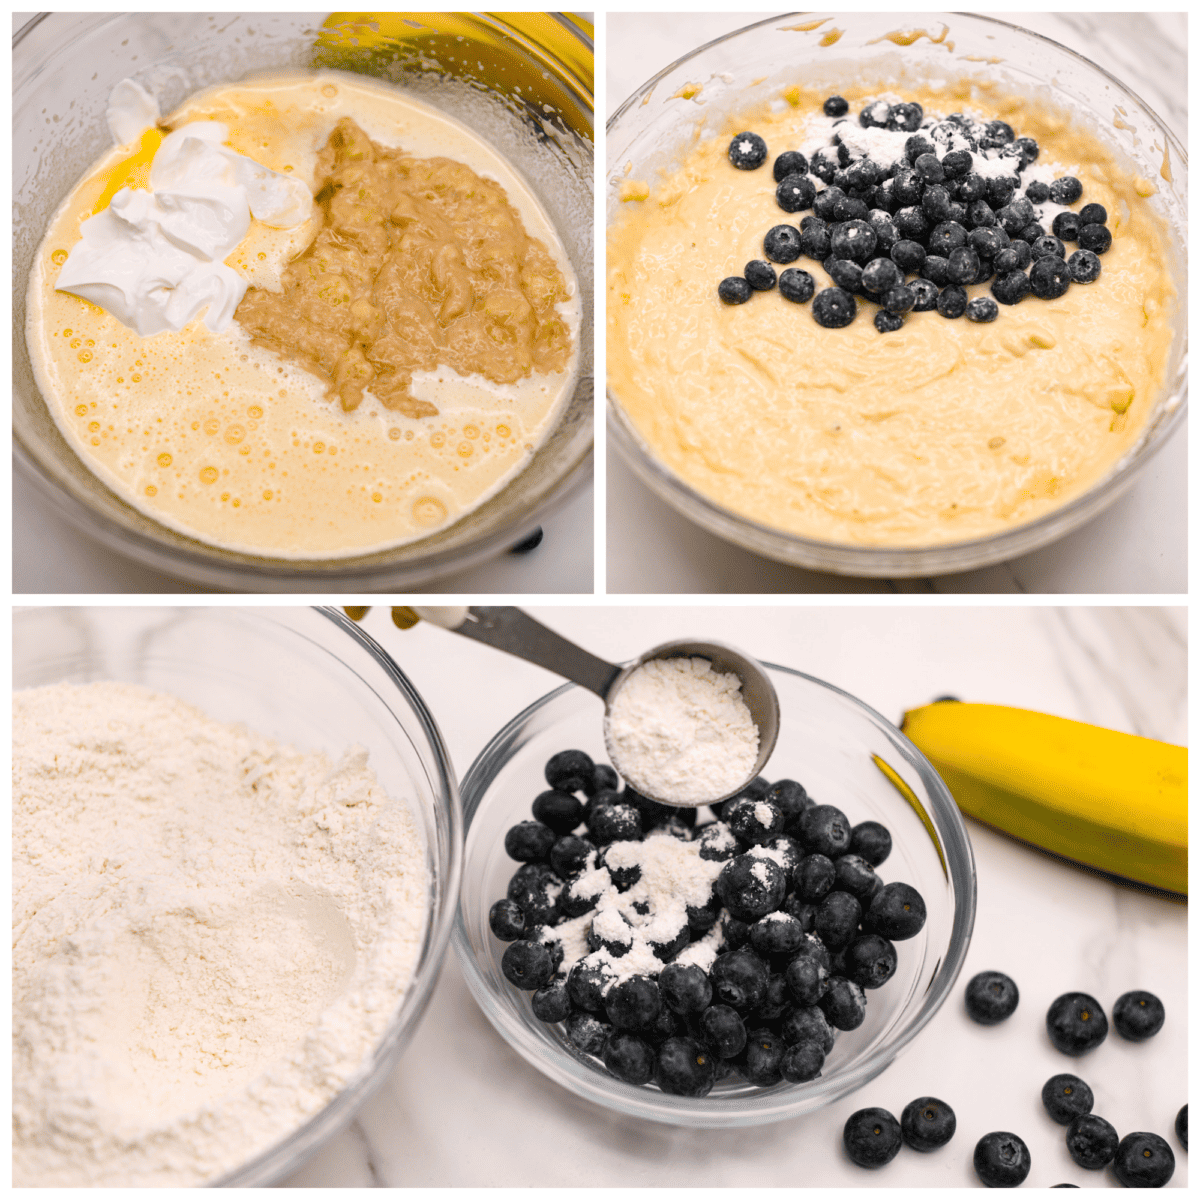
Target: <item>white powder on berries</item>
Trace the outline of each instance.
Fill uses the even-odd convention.
[[[736,674],[717,671],[709,660],[698,657],[674,657],[647,661],[629,675],[611,702],[604,728],[607,749],[617,771],[638,791],[653,798],[682,805],[704,804],[734,792],[752,777],[758,754],[759,734],[741,692],[741,682]]]
[[[321,754],[304,754],[243,728],[218,723],[170,696],[112,682],[24,690],[13,697],[13,1181],[16,1186],[179,1186],[211,1181],[276,1143],[318,1112],[363,1069],[404,995],[419,956],[429,907],[429,883],[420,833],[406,805],[383,792],[362,749],[352,749],[335,765]]]

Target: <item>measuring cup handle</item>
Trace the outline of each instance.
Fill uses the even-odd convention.
[[[552,671],[593,692],[604,699],[621,668],[591,654],[542,625],[515,606],[471,606],[463,622],[454,628],[455,632],[509,653]]]

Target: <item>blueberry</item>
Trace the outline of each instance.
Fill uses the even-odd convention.
[[[1098,1002],[1088,994],[1071,992],[1061,995],[1051,1004],[1046,1017],[1047,1031],[1054,1046],[1063,1053],[1074,1056],[1080,1056],[1096,1048],[1105,1040],[1108,1030],[1107,1017]]]
[[[1032,204],[1041,205],[1050,199],[1050,190],[1048,185],[1040,181],[1030,181],[1025,188],[1025,194]]]
[[[864,288],[882,295],[903,283],[903,275],[898,265],[890,258],[880,258],[870,260],[863,269],[862,282]]]
[[[636,807],[630,804],[621,803],[595,806],[587,818],[587,827],[592,840],[600,847],[616,841],[642,840],[641,816]]]
[[[780,274],[778,282],[780,294],[786,299],[795,303],[805,303],[813,297],[815,290],[815,282],[813,277],[809,272],[799,269],[787,268]]]
[[[1038,159],[1041,150],[1035,139],[1025,136],[1016,138],[1014,145],[1021,151],[1022,167],[1030,165]]]
[[[900,1124],[890,1112],[881,1108],[866,1108],[853,1113],[846,1121],[843,1132],[843,1143],[847,1154],[856,1165],[866,1168],[878,1168],[891,1162],[899,1152],[902,1142]]]
[[[947,274],[951,283],[962,285],[972,282],[980,270],[980,257],[974,249],[963,246],[950,252],[947,259]]]
[[[1011,269],[1025,270],[1032,264],[1032,251],[1029,244],[1021,240],[1011,241],[1009,248],[1014,256],[1014,264]],[[1002,269],[998,266],[998,270]]]
[[[731,1058],[740,1053],[746,1044],[747,1034],[743,1021],[737,1012],[731,1007],[725,1004],[716,1004],[707,1008],[700,1014],[699,1029],[705,1045],[721,1058]]]
[[[560,836],[569,834],[583,822],[583,805],[573,794],[553,789],[539,794],[533,802],[532,811],[535,818]]]
[[[740,855],[726,863],[716,881],[716,891],[731,916],[741,921],[752,922],[778,908],[786,893],[786,877],[781,867],[770,859],[747,854]]]
[[[658,976],[658,984],[663,1002],[672,1011],[680,1014],[699,1013],[710,1005],[712,994],[712,987],[707,975],[700,967],[690,964],[671,963],[666,966]]]
[[[772,912],[763,917],[751,926],[750,943],[754,951],[762,957],[793,954],[802,941],[805,930],[797,919],[781,912]]]
[[[948,319],[957,319],[965,313],[968,302],[967,292],[960,285],[952,283],[945,287],[938,298],[937,307],[939,314]]]
[[[659,1048],[656,1057],[654,1077],[655,1081],[663,1092],[674,1095],[698,1097],[706,1095],[712,1089],[716,1076],[715,1066],[712,1056],[691,1037],[668,1037]]]
[[[1096,203],[1089,203],[1081,208],[1079,212],[1079,221],[1081,225],[1094,224],[1106,224],[1108,215],[1107,211],[1103,205]]]
[[[507,980],[519,989],[534,991],[548,983],[554,971],[553,958],[549,949],[544,943],[519,940],[511,943],[506,949],[501,961],[502,972]]]
[[[849,979],[834,975],[825,996],[820,1000],[820,1006],[830,1024],[836,1028],[845,1031],[850,1031],[859,1027],[865,1019],[866,1011],[866,1000],[861,986]]]
[[[1099,277],[1101,270],[1101,262],[1098,256],[1092,251],[1081,249],[1073,253],[1067,260],[1067,264],[1073,283],[1092,283]]]
[[[813,204],[814,215],[829,222],[839,222],[848,219],[845,209],[847,197],[843,189],[838,186],[831,184],[815,196]]]
[[[857,855],[873,867],[879,866],[888,858],[892,848],[892,838],[887,828],[878,822],[866,821],[852,828],[850,846],[850,852]]]
[[[831,952],[843,949],[853,940],[862,916],[862,908],[858,900],[848,892],[836,890],[830,892],[819,904],[815,920],[815,931]]]
[[[941,184],[945,178],[945,173],[940,159],[931,151],[920,155],[913,163],[913,170],[928,184]]]
[[[862,902],[876,891],[878,878],[870,864],[864,859],[853,853],[846,853],[838,858],[834,865],[837,888],[854,896]]]
[[[1024,227],[1018,235],[1019,239],[1030,244],[1031,252],[1034,244],[1047,235],[1044,227],[1039,223],[1035,222],[1031,222]]]
[[[914,132],[920,128],[924,117],[924,111],[921,105],[915,102],[903,102],[892,105],[889,109],[885,126],[890,130],[904,132]]]
[[[874,202],[876,209],[884,211],[890,215],[894,213],[900,206],[896,196],[894,178],[888,177],[876,187]]]
[[[1159,1032],[1165,1022],[1165,1010],[1161,1001],[1151,993],[1144,991],[1132,991],[1122,995],[1114,1004],[1113,1023],[1118,1033],[1127,1040],[1138,1042],[1146,1040]]]
[[[547,783],[554,789],[568,793],[583,790],[586,784],[590,785],[594,777],[595,765],[590,756],[579,750],[565,750],[553,755],[546,764],[544,772]]]
[[[1031,245],[1031,251],[1035,260],[1044,257],[1051,257],[1066,258],[1066,249],[1064,243],[1057,236],[1045,235],[1036,239]]]
[[[1071,1074],[1060,1074],[1052,1077],[1044,1084],[1041,1093],[1043,1105],[1053,1120],[1062,1125],[1068,1125],[1077,1117],[1091,1112],[1094,1102],[1092,1090],[1084,1081]]]
[[[915,212],[919,212],[918,206],[924,193],[925,183],[923,179],[915,170],[908,168],[898,168],[893,183],[893,195],[899,210],[910,208]]]
[[[862,268],[858,263],[848,259],[839,259],[831,255],[822,265],[836,286],[852,293],[862,290]]]
[[[865,128],[886,128],[891,109],[887,101],[879,100],[868,103],[860,113],[859,118],[860,125]]]
[[[905,883],[895,882],[886,885],[872,900],[864,921],[864,929],[868,932],[875,932],[893,941],[903,940],[916,936],[924,926],[926,918],[926,906],[918,890]]]
[[[804,857],[797,866],[793,874],[794,881],[797,892],[806,901],[815,902],[821,900],[833,887],[836,880],[836,869],[832,860],[823,854],[811,854]]]
[[[849,102],[840,96],[835,95],[827,98],[823,104],[823,111],[825,116],[832,118],[843,116],[849,111]]]
[[[828,987],[830,973],[815,959],[803,957],[796,957],[788,965],[784,974],[785,983],[798,1004],[807,1007],[815,1005],[822,999]]]
[[[966,313],[968,319],[980,323],[987,323],[996,320],[999,311],[996,303],[993,299],[981,296],[970,301],[967,306]]]
[[[763,260],[753,260],[745,264],[744,276],[748,284],[756,291],[765,291],[774,288],[776,283],[776,271],[769,263]]]
[[[592,843],[586,839],[572,834],[567,834],[556,841],[550,852],[550,862],[552,867],[559,876],[566,879],[583,871],[595,849]]]
[[[1030,282],[1029,277],[1023,270],[1013,269],[1002,274],[998,274],[991,288],[992,295],[1000,302],[1009,305],[1017,304],[1028,295],[1030,290]],[[998,273],[1001,268],[997,265]]]
[[[806,176],[808,172],[808,161],[800,151],[790,150],[782,153],[776,158],[773,167],[773,174],[775,181],[779,182],[791,175]]]
[[[1054,257],[1043,257],[1034,262],[1029,272],[1030,289],[1034,295],[1042,299],[1055,299],[1065,294],[1071,282],[1070,273],[1065,262],[1061,259]]]
[[[1050,185],[1050,198],[1056,204],[1068,206],[1079,200],[1083,192],[1082,184],[1076,177],[1066,176],[1055,180]]]
[[[879,333],[889,333],[896,332],[904,326],[903,316],[885,309],[880,309],[873,318],[874,325]]]
[[[914,206],[900,208],[895,215],[894,222],[901,238],[919,241],[925,238],[930,228],[930,224],[921,209]]]
[[[900,1121],[901,1132],[904,1143],[913,1149],[924,1153],[933,1151],[947,1144],[953,1137],[956,1130],[956,1117],[952,1108],[943,1101],[933,1097],[922,1097],[910,1102],[903,1111]]]
[[[706,861],[726,861],[732,858],[738,853],[740,846],[732,832],[721,820],[701,827],[696,839],[700,844],[699,857]]]
[[[785,1012],[792,1004],[792,999],[782,974],[772,973],[769,977],[766,991],[762,1000],[746,1016],[746,1022],[749,1027],[767,1026],[774,1029]]]
[[[785,898],[778,911],[793,917],[799,922],[805,933],[811,933],[815,928],[815,921],[816,905],[803,900],[797,893],[792,892]]]
[[[828,223],[817,217],[807,217],[802,225],[800,236],[800,247],[803,254],[818,261],[823,261],[831,255],[831,233]]]
[[[787,1047],[782,1038],[766,1027],[748,1031],[745,1048],[739,1057],[738,1070],[748,1083],[761,1087],[773,1086],[781,1080],[781,1063]]]
[[[551,982],[534,992],[532,999],[532,1009],[535,1016],[540,1020],[547,1023],[558,1023],[566,1020],[571,1014],[572,1006],[565,980],[561,979]]]
[[[1017,1187],[1027,1178],[1031,1167],[1031,1159],[1028,1148],[1022,1139],[1015,1134],[1004,1132],[992,1132],[981,1138],[975,1148],[973,1158],[975,1171],[986,1187]]]
[[[650,1026],[643,1030],[639,1031],[639,1035],[653,1047],[658,1048],[669,1038],[682,1036],[687,1032],[684,1018],[664,1006]]]
[[[777,204],[784,212],[793,213],[811,208],[816,195],[815,186],[806,174],[790,174],[779,180],[776,191]]]
[[[981,201],[988,201],[988,181],[981,175],[976,172],[970,172],[956,182],[957,198],[970,207]],[[992,206],[989,201],[988,206],[990,211]],[[994,223],[994,214],[990,223]]]
[[[524,863],[511,879],[506,892],[507,899],[514,901],[525,914],[527,925],[548,923],[554,914],[562,885],[548,864],[540,862]]]
[[[638,1085],[648,1083],[653,1076],[656,1057],[654,1050],[646,1041],[629,1031],[617,1029],[606,1040],[602,1054],[604,1064],[611,1074],[622,1081]]]
[[[749,1010],[757,1006],[765,995],[769,978],[769,971],[766,963],[746,946],[717,956],[710,970],[710,975],[714,997],[718,1002],[739,1010]]]
[[[504,842],[506,852],[513,859],[520,862],[534,862],[544,860],[548,855],[556,839],[555,832],[545,824],[532,820],[518,823],[507,831]]]
[[[685,912],[688,926],[693,938],[702,936],[714,927],[721,911],[721,903],[714,891],[704,905],[685,904]]]
[[[1015,141],[1015,133],[1011,126],[1001,120],[991,120],[985,125],[983,134],[980,139],[980,145],[989,148],[998,148]]]
[[[770,786],[764,798],[780,809],[784,816],[784,830],[788,831],[797,823],[802,812],[813,804],[804,787],[796,781],[789,779],[780,779]]]
[[[768,151],[765,141],[758,135],[751,132],[742,132],[733,139],[728,150],[729,158],[734,167],[743,170],[751,170],[760,167],[766,159]]]
[[[883,295],[882,304],[888,313],[899,316],[912,310],[916,304],[917,298],[916,292],[911,286],[903,284],[890,289]]]
[[[1010,237],[1018,237],[1023,229],[1029,224],[1029,218],[1012,203],[996,209],[996,215],[998,223]]]
[[[784,1081],[791,1083],[807,1082],[819,1077],[825,1060],[825,1053],[817,1042],[807,1041],[792,1045],[788,1045],[780,1061],[780,1073]]]
[[[1099,254],[1104,254],[1112,245],[1112,236],[1106,226],[1098,224],[1087,224],[1080,227],[1078,241],[1080,248]]]
[[[602,1012],[604,1008],[604,989],[608,983],[608,979],[599,965],[580,959],[569,969],[567,981],[568,992],[573,1003],[578,1008],[597,1013]]]
[[[1185,1104],[1179,1111],[1176,1117],[1174,1126],[1177,1137],[1185,1150],[1188,1148],[1188,1106]]]
[[[604,997],[604,1009],[609,1020],[616,1029],[637,1031],[648,1028],[658,1016],[662,1006],[662,997],[657,983],[650,976],[634,975],[613,985]]]
[[[582,790],[590,797],[601,791],[616,790],[620,788],[620,780],[616,771],[607,763],[595,763],[591,782],[586,782]]]
[[[951,215],[951,200],[948,189],[943,184],[927,184],[923,193],[920,204],[921,210],[927,219],[934,224],[948,220]]]
[[[566,1019],[566,1030],[568,1039],[581,1052],[597,1056],[602,1054],[605,1042],[612,1031],[612,1027],[599,1019],[593,1013],[576,1008]]]
[[[897,969],[897,955],[894,944],[877,934],[863,934],[852,941],[845,951],[845,959],[848,978],[867,990],[881,987],[891,979]]]
[[[838,152],[836,147],[822,147],[811,156],[809,166],[810,173],[815,175],[828,185],[832,182],[838,168]]]
[[[489,911],[489,925],[493,934],[500,940],[510,942],[519,939],[525,930],[526,923],[524,914],[519,905],[509,899],[502,899],[495,902]]]
[[[837,259],[850,259],[860,263],[866,263],[874,252],[877,240],[876,234],[868,222],[861,220],[848,220],[834,227],[831,234],[831,252]]]
[[[1016,189],[1016,180],[1009,176],[997,176],[986,180],[986,198],[993,208],[997,210],[1009,204]]]
[[[950,282],[949,273],[949,263],[946,257],[938,255],[928,255],[920,269],[921,276],[940,288],[947,286]]]
[[[740,920],[725,912],[721,920],[721,932],[725,948],[729,950],[739,949],[748,944],[750,931],[750,924]]]
[[[841,328],[849,325],[857,314],[857,304],[852,294],[840,287],[829,287],[816,294],[812,308],[813,316],[819,325],[828,328]]]
[[[768,801],[739,797],[728,803],[723,810],[722,819],[739,839],[751,845],[763,845],[783,831],[784,820],[782,811]]]
[[[769,230],[763,239],[763,247],[766,258],[776,263],[786,264],[795,261],[801,254],[801,234],[795,227],[787,225],[778,225]]]
[[[948,258],[952,251],[966,245],[968,238],[967,232],[963,226],[955,221],[944,221],[935,226],[928,235],[928,241],[927,245],[928,253]]]
[[[750,299],[753,290],[748,282],[740,276],[731,276],[722,280],[718,286],[718,296],[726,305],[741,305]]]
[[[1127,1135],[1120,1141],[1113,1163],[1113,1169],[1119,1182],[1126,1187],[1164,1187],[1173,1175],[1175,1164],[1174,1155],[1167,1142],[1157,1134],[1146,1132],[1136,1132]]]
[[[1077,241],[1081,224],[1079,216],[1072,212],[1066,211],[1056,215],[1052,223],[1052,231],[1055,236],[1065,241]]]
[[[851,828],[849,821],[841,810],[831,805],[814,805],[802,814],[799,827],[800,836],[809,853],[822,854],[832,859],[841,855],[849,849]]]
[[[794,957],[809,958],[813,959],[819,963],[828,971],[831,966],[831,954],[829,949],[815,932],[807,932],[796,951]]]
[[[946,179],[958,179],[966,176],[970,171],[974,158],[968,150],[955,150],[947,153],[940,162]]]
[[[1016,984],[1009,976],[997,971],[985,971],[977,974],[966,985],[965,999],[968,1015],[979,1024],[994,1025],[1006,1020],[1017,1008],[1019,1001],[1019,991]]]
[[[1074,1162],[1081,1167],[1091,1170],[1100,1170],[1115,1158],[1119,1142],[1117,1131],[1107,1120],[1094,1114],[1081,1114],[1073,1119],[1066,1132],[1066,1146]]]
[[[829,1022],[821,1008],[816,1006],[800,1006],[791,1009],[785,1014],[780,1026],[780,1032],[787,1044],[796,1045],[811,1042],[817,1044],[826,1056],[831,1051],[838,1032]]]
[[[900,270],[905,273],[912,273],[918,271],[926,258],[926,249],[917,241],[910,239],[900,239],[893,246],[890,252],[890,257]]]
[[[654,955],[661,961],[669,964],[691,942],[691,930],[685,918],[676,925],[665,923],[660,927],[659,921],[655,921],[655,933],[646,933],[646,943]]]
[[[907,285],[914,293],[916,298],[912,311],[919,312],[931,311],[936,309],[939,292],[937,286],[928,280],[921,278],[912,281]]]

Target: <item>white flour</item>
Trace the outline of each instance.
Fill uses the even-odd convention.
[[[424,933],[429,886],[420,834],[407,807],[384,794],[359,748],[334,765],[322,755],[306,755],[243,728],[217,723],[171,697],[126,684],[98,683],[21,691],[13,697],[13,1181],[15,1185],[172,1186],[210,1181],[272,1145],[320,1109],[362,1069],[410,982]]]
[[[758,754],[759,734],[741,692],[741,682],[736,674],[716,671],[709,660],[695,656],[651,660],[632,672],[616,694],[605,721],[605,739],[614,767],[637,791],[656,799],[689,806],[704,803],[734,792],[751,778]]]

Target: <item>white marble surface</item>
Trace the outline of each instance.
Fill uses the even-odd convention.
[[[969,1161],[975,1140],[992,1129],[1012,1130],[1027,1140],[1034,1164],[1026,1186],[1118,1186],[1109,1172],[1083,1172],[1067,1156],[1062,1131],[1042,1111],[1039,1088],[1051,1075],[1069,1070],[1088,1080],[1096,1094],[1096,1110],[1124,1133],[1148,1128],[1168,1138],[1178,1161],[1171,1187],[1187,1186],[1187,1156],[1172,1134],[1175,1113],[1186,1100],[1186,905],[1102,880],[968,821],[977,863],[979,904],[973,940],[960,981],[934,1020],[887,1072],[859,1092],[805,1118],[745,1131],[702,1132],[641,1124],[581,1101],[546,1079],[510,1049],[477,1008],[451,955],[423,1021],[398,1067],[350,1126],[284,1182],[289,1186],[607,1187],[832,1186],[929,1188],[978,1186]],[[1186,613],[1179,609],[934,606],[899,601],[887,606],[693,608],[584,606],[530,609],[535,616],[598,654],[620,660],[674,636],[714,637],[834,682],[890,717],[942,694],[1029,707],[1176,742],[1186,740]],[[401,634],[385,609],[373,609],[364,622],[409,674],[439,720],[460,777],[499,725],[559,682],[550,673],[424,624]],[[1069,989],[1093,992],[1106,1007],[1131,987],[1154,991],[1167,1006],[1167,1024],[1155,1040],[1135,1046],[1114,1035],[1082,1061],[1053,1051],[1044,1033],[1044,1014],[1053,997]],[[932,1156],[906,1151],[880,1173],[863,1172],[844,1157],[839,1139],[845,1119],[859,1107],[880,1105],[898,1114],[909,1100],[932,1093],[952,1105],[959,1119],[956,1139]],[[1003,969],[1019,983],[1022,1004],[1007,1023],[987,1030],[970,1022],[961,1007],[964,982],[980,969]]]
[[[610,594],[653,593],[900,592],[1056,593],[1060,594],[1185,593],[1187,589],[1187,435],[1181,427],[1128,493],[1082,530],[1042,550],[991,568],[927,579],[892,581],[847,578],[791,567],[761,558],[694,527],[640,483],[611,448],[607,455],[607,514],[606,587]],[[1045,35],[1085,55],[1139,93],[1187,144],[1187,17],[1182,13],[1000,13],[995,16]],[[670,14],[610,13],[607,19],[606,111],[609,115],[648,78],[692,48],[771,15],[767,13],[708,13]]]

